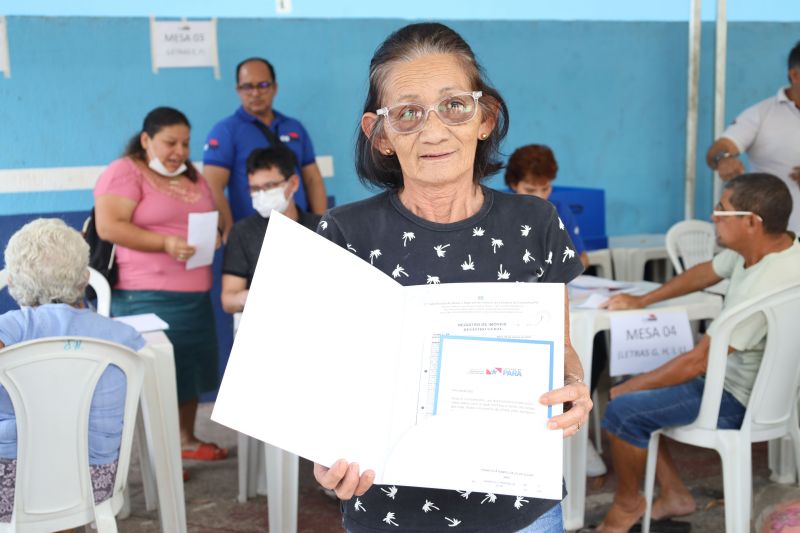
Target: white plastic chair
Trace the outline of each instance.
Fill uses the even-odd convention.
[[[266,487],[268,506],[269,531],[279,531],[283,533],[297,533],[299,475],[299,456],[262,442],[243,433],[238,433],[237,443],[238,481],[239,490],[238,501],[243,504],[257,493],[259,467],[263,465],[266,471]],[[241,319],[241,313],[234,313],[233,319],[234,338]],[[259,453],[263,453],[263,461],[259,460]]]
[[[657,431],[650,438],[645,479],[645,495],[647,503],[643,531],[649,532],[654,486],[657,451],[661,434],[684,443],[716,450],[722,458],[726,532],[730,533],[749,532],[752,501],[752,483],[751,444],[779,438],[788,435],[792,438],[796,460],[800,458],[800,427],[798,419],[798,388],[800,384],[800,363],[797,359],[797,347],[800,343],[800,329],[796,324],[800,309],[800,283],[795,283],[769,294],[754,298],[726,311],[717,319],[718,329],[711,342],[705,386],[698,418],[692,424]],[[764,313],[768,330],[766,346],[761,364],[740,429],[716,429],[728,354],[729,338],[740,322],[756,313]]]
[[[701,263],[712,260],[717,249],[716,238],[714,226],[711,222],[700,220],[685,220],[675,224],[667,231],[665,244],[668,254],[677,275]],[[713,293],[722,295],[726,294],[729,281],[723,280],[706,290]]]
[[[89,267],[90,276],[89,281],[89,286],[91,286],[97,295],[97,313],[106,317],[110,317],[111,289],[109,283],[100,273],[93,268]],[[5,288],[8,283],[8,272],[4,269],[0,271],[0,289]]]
[[[95,522],[99,533],[113,533],[117,531],[114,515],[121,508],[127,479],[135,417],[144,374],[144,363],[134,351],[114,343],[83,337],[52,337],[13,345],[0,351],[0,383],[7,390],[17,414],[18,455],[14,510],[11,524],[0,524],[0,532],[39,532],[61,530]],[[123,429],[119,459],[112,497],[95,506],[89,467],[88,432],[89,414],[93,391],[101,375],[109,364],[117,365],[125,374],[127,381]]]

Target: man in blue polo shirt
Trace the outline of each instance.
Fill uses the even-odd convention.
[[[204,174],[210,185],[220,212],[225,238],[234,222],[255,213],[250,195],[246,170],[246,160],[254,149],[270,146],[279,142],[284,144],[296,154],[301,185],[295,195],[296,205],[302,210],[321,214],[327,209],[327,197],[321,173],[315,161],[315,155],[310,137],[300,122],[273,109],[272,104],[278,89],[273,66],[263,58],[249,58],[238,64],[236,69],[237,83],[236,88],[242,104],[234,114],[218,122],[210,131],[204,149]],[[228,190],[228,198],[224,197],[226,186]]]

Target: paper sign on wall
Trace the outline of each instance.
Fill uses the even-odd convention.
[[[683,311],[646,311],[642,312],[620,312],[610,314],[611,330],[610,376],[616,376],[643,373],[659,367],[673,358],[691,349],[694,345],[687,313]]]
[[[156,21],[152,16],[150,20],[151,34],[151,49],[153,69],[154,74],[161,68],[213,67],[216,80],[220,78],[217,45],[216,18],[206,21]]]
[[[10,64],[8,47],[7,26],[6,18],[4,16],[0,16],[0,71],[4,72],[4,77],[9,78],[10,76]]]

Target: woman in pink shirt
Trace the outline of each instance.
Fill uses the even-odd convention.
[[[116,316],[153,312],[170,324],[166,333],[174,347],[183,458],[213,460],[226,458],[227,450],[202,442],[193,434],[199,394],[218,388],[218,357],[213,312],[209,293],[212,283],[211,266],[187,269],[185,263],[196,250],[186,242],[189,214],[213,211],[216,205],[206,181],[189,160],[190,123],[182,112],[168,107],[159,107],[147,114],[141,131],[130,140],[123,157],[110,164],[100,177],[94,191],[97,232],[102,239],[115,243],[118,274],[112,297],[112,314]]]

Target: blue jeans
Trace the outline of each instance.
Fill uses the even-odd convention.
[[[559,503],[542,515],[532,524],[515,533],[563,533],[564,531],[561,503]]]
[[[619,438],[638,448],[647,448],[651,434],[659,429],[690,424],[696,419],[699,412],[705,382],[702,377],[679,385],[631,393],[613,399],[608,405],[602,423],[602,427]],[[717,427],[721,429],[738,429],[741,425],[746,408],[728,392],[723,390]]]

